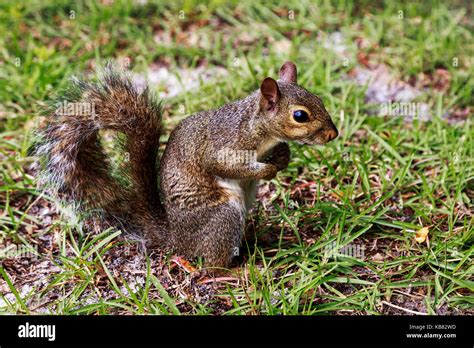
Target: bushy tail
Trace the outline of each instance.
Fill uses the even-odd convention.
[[[116,70],[109,63],[100,75],[97,82],[89,82],[73,79],[67,89],[58,95],[48,113],[46,124],[38,129],[38,140],[32,150],[40,158],[40,185],[48,189],[57,198],[72,205],[76,213],[93,217],[109,226],[117,225],[133,233],[138,233],[151,241],[160,243],[165,237],[164,211],[159,199],[157,158],[160,138],[162,109],[160,104],[148,88],[139,91],[125,74]],[[108,155],[103,148],[100,134],[100,130],[110,130],[118,132],[122,155],[119,162],[121,168],[119,176],[115,175]]]

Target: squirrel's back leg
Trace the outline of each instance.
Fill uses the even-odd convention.
[[[196,233],[202,238],[199,242],[197,248],[197,254],[204,257],[206,266],[221,267],[227,267],[234,257],[238,256],[239,249],[245,226],[245,209],[242,203],[237,200],[232,199],[227,202],[220,205],[214,208],[212,215],[207,223],[203,225],[201,230]]]

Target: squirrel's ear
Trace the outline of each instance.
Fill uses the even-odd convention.
[[[269,110],[273,109],[274,107],[280,99],[281,95],[277,82],[273,79],[267,76],[263,81],[260,87],[260,91],[263,97],[262,100],[266,109]]]
[[[282,82],[284,82],[292,84],[297,84],[297,70],[296,66],[293,62],[289,61],[286,61],[281,67],[279,73],[279,77]]]

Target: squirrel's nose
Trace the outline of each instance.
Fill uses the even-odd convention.
[[[338,136],[338,131],[335,127],[330,129],[329,129],[325,132],[324,136],[326,141],[328,142],[334,139]]]

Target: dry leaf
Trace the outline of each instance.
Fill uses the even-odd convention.
[[[429,229],[428,227],[424,227],[420,229],[416,232],[415,240],[419,243],[423,243],[426,240],[428,235]]]
[[[181,257],[174,257],[170,260],[172,261],[189,273],[192,273],[196,271],[196,268],[190,264],[187,260]]]
[[[378,253],[376,253],[372,258],[373,261],[380,262],[384,261],[384,258],[382,254]]]

